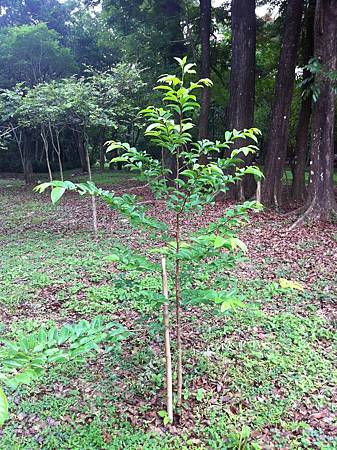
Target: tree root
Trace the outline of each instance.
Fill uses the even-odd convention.
[[[297,227],[301,226],[308,222],[313,222],[322,220],[323,221],[328,221],[332,219],[337,219],[337,208],[332,205],[328,208],[322,208],[322,205],[320,205],[315,196],[309,204],[303,206],[292,212],[295,215],[299,215],[298,219],[289,227],[288,231],[291,231]]]

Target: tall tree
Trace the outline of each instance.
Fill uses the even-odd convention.
[[[162,17],[161,27],[165,32],[167,36],[168,40],[167,44],[168,46],[168,58],[167,64],[172,64],[172,59],[175,57],[183,57],[186,51],[186,47],[183,32],[181,21],[183,11],[182,4],[181,0],[164,0],[161,2],[157,2],[158,4],[162,3],[162,11],[164,14]],[[159,24],[160,27],[160,21]]]
[[[312,99],[310,95],[304,95],[302,98],[296,134],[296,141],[294,151],[293,176],[292,187],[292,197],[298,201],[303,201],[305,197],[305,173],[307,157],[308,153],[309,133],[311,113]],[[303,56],[304,64],[308,64],[313,55],[314,47],[314,24],[315,6],[316,0],[310,0],[307,7],[305,15],[305,26],[304,26],[302,39],[303,45]],[[308,82],[311,78],[311,74],[309,69],[305,68],[303,72],[303,82]]]
[[[46,23],[49,29],[53,29],[62,35],[67,34],[67,24],[71,17],[71,9],[67,3],[57,0],[0,0],[0,27],[16,26],[25,24],[30,25],[41,23]],[[73,3],[73,9],[78,8],[80,2],[75,0]]]
[[[321,67],[315,75],[315,83],[319,93],[318,98],[313,107],[312,130],[312,142],[310,172],[310,179],[308,191],[308,198],[305,208],[305,212],[300,221],[307,219],[327,219],[332,215],[337,213],[337,205],[334,191],[333,176],[334,148],[335,96],[334,83],[332,74],[336,74],[337,64],[337,0],[319,0],[316,5],[314,31],[314,55]]]
[[[232,0],[231,7],[232,35],[232,51],[230,81],[229,122],[229,128],[239,130],[252,127],[254,120],[255,75],[256,26],[255,5],[255,0]],[[252,176],[243,182],[243,188],[246,196],[250,196],[253,192],[254,188],[254,180]],[[245,162],[251,164],[251,154]]]
[[[200,26],[201,48],[201,78],[210,78],[210,45],[211,23],[211,0],[200,0]],[[201,96],[201,103],[199,126],[199,138],[201,139],[208,138],[208,128],[209,120],[210,102],[211,92],[209,87],[205,87],[202,91]]]
[[[295,71],[303,10],[304,4],[304,0],[289,0],[286,7],[283,32],[283,38],[279,61],[271,118],[268,140],[266,147],[265,170],[265,179],[263,185],[263,189],[262,196],[264,204],[278,206],[281,200],[282,188],[282,178],[287,152],[289,121],[290,110],[295,76]]]
[[[62,77],[74,73],[77,67],[71,50],[60,45],[61,36],[54,30],[50,30],[44,22],[36,25],[26,25],[4,28],[0,33],[0,87],[11,87],[20,82],[24,82],[30,86],[55,78]]]

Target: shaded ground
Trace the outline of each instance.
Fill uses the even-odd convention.
[[[0,318],[3,334],[12,338],[52,321],[60,324],[101,314],[125,324],[134,331],[119,353],[107,354],[102,350],[96,358],[84,364],[72,364],[51,369],[41,383],[9,393],[12,405],[11,419],[2,430],[0,448],[5,449],[179,449],[183,448],[254,449],[337,448],[337,372],[336,368],[337,346],[337,226],[333,224],[312,226],[289,232],[287,219],[269,212],[252,217],[251,224],[241,231],[241,237],[249,246],[249,260],[241,263],[235,274],[228,273],[226,282],[238,278],[238,287],[245,296],[248,307],[222,316],[208,308],[187,310],[183,323],[185,378],[184,404],[180,420],[174,426],[164,427],[158,412],[164,409],[161,326],[157,324],[158,312],[146,302],[146,290],[160,288],[160,279],[149,275],[131,280],[128,287],[120,286],[115,268],[107,259],[116,244],[126,240],[138,249],[149,245],[142,234],[133,230],[103,205],[99,205],[99,239],[95,241],[92,235],[88,200],[70,195],[57,207],[51,206],[48,198],[23,189],[17,180],[0,180]],[[114,184],[117,190],[137,185],[126,173],[96,176],[104,184]],[[217,205],[184,226],[187,231],[222,215],[224,205]],[[305,292],[280,290],[276,281],[281,277],[298,281],[305,285]],[[170,219],[160,204],[150,205],[152,215]],[[148,201],[148,194],[141,189],[141,195]]]

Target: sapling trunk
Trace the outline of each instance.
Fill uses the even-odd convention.
[[[172,375],[172,362],[170,340],[169,308],[168,280],[166,266],[166,258],[162,256],[162,286],[163,294],[166,300],[163,305],[164,336],[165,355],[166,375],[166,401],[167,415],[171,423],[173,422],[173,398]]]

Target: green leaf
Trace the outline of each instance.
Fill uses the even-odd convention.
[[[227,244],[228,244],[228,239],[226,239],[221,236],[216,236],[215,241],[214,239],[214,244],[213,244],[215,249],[220,248]]]
[[[196,400],[200,402],[201,401],[203,400],[204,394],[204,390],[203,388],[199,388],[197,391],[196,396]]]
[[[54,187],[51,192],[51,199],[53,204],[56,204],[61,198],[65,192],[67,190],[63,187]]]
[[[111,254],[113,255],[109,255],[106,259],[110,262],[116,262],[120,261],[121,258],[120,257],[118,254]]]
[[[193,128],[194,126],[194,124],[190,122],[186,123],[185,122],[182,126],[182,131],[185,131]]]
[[[232,237],[230,239],[231,247],[234,248],[239,247],[243,252],[247,252],[248,249],[245,243],[238,238]]]
[[[244,171],[245,174],[251,174],[255,176],[256,176],[257,179],[262,179],[264,176],[262,172],[258,167],[254,166],[249,166],[251,167],[246,167]]]
[[[51,186],[51,183],[49,182],[45,182],[47,183],[38,184],[40,185],[35,186],[33,190],[34,192],[43,193],[47,188]]]
[[[163,419],[163,423],[165,426],[169,424],[170,423],[170,419],[167,414]]]
[[[304,291],[304,289],[303,285],[298,282],[289,280],[282,278],[280,278],[279,281],[280,287],[283,289],[293,289],[297,290]]]
[[[183,69],[184,73],[188,73],[193,74],[191,73],[196,73],[196,71],[192,68],[197,66],[195,65],[197,64],[191,63],[187,64],[186,64]]]
[[[6,396],[2,388],[0,386],[0,427],[2,427],[5,421],[8,419],[9,415],[8,401]]]
[[[12,388],[15,389],[19,386],[23,384],[29,384],[38,377],[38,375],[35,370],[31,368],[24,371],[7,380],[6,384]]]
[[[221,303],[220,311],[223,312],[233,309],[242,308],[245,306],[243,302],[240,299],[236,298],[229,298],[227,299]]]
[[[129,158],[125,156],[119,156],[114,158],[109,161],[110,165],[111,163],[120,162],[125,162],[129,161]]]

